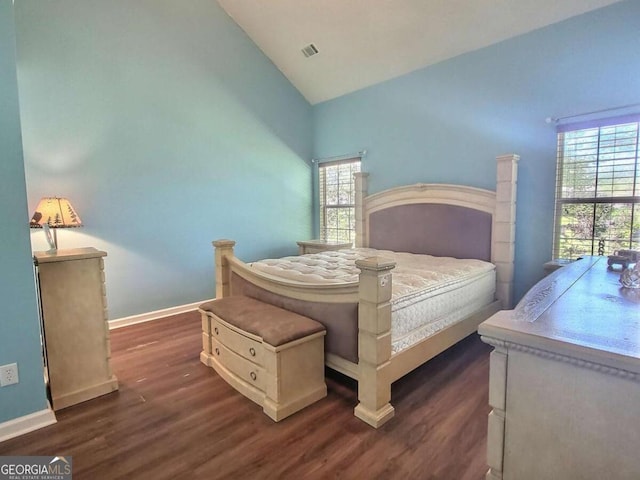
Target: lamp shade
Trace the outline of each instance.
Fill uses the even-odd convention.
[[[82,226],[82,221],[71,204],[68,199],[57,197],[45,197],[40,200],[30,221],[30,228],[42,228],[43,224],[47,224],[51,228],[70,228]]]

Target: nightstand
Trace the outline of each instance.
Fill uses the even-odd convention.
[[[299,249],[299,255],[315,253],[326,251],[344,249],[353,247],[353,244],[350,242],[344,242],[330,241],[318,239],[313,239],[315,240],[299,241],[297,242]]]

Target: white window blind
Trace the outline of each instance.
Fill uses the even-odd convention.
[[[320,225],[320,235],[322,240],[340,242],[353,242],[355,238],[355,188],[354,173],[360,171],[361,163],[361,157],[356,157],[337,161],[320,163],[318,167],[318,181]]]
[[[640,115],[587,124],[566,125],[558,129],[555,230],[554,239],[554,258],[575,258],[581,255],[609,255],[619,249],[640,249],[640,167],[638,159],[638,134]]]

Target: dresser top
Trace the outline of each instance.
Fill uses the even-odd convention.
[[[607,257],[585,257],[558,270],[543,279],[530,290],[514,309],[499,312],[480,325],[479,333],[483,336],[599,363],[640,373],[640,290],[623,288],[619,282],[620,272],[607,270]]]
[[[86,248],[81,248],[58,250],[53,253],[42,251],[34,252],[34,263],[39,264],[75,260],[87,259],[92,258],[97,258],[107,256],[106,252],[98,250],[92,247],[84,247]]]

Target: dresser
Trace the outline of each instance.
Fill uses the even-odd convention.
[[[607,271],[607,257],[585,257],[550,274],[533,287],[513,310],[500,311],[480,325],[479,330],[483,341],[494,347],[490,361],[490,384],[489,403],[493,409],[489,415],[487,456],[489,468],[486,479],[523,480],[638,480],[640,474],[640,291],[620,288],[620,273]]]
[[[48,382],[53,409],[58,410],[96,397],[118,389],[118,381],[111,371],[109,335],[103,258],[108,254],[93,247],[65,250],[59,250],[55,253],[35,252],[34,259],[37,271],[41,308]]]

